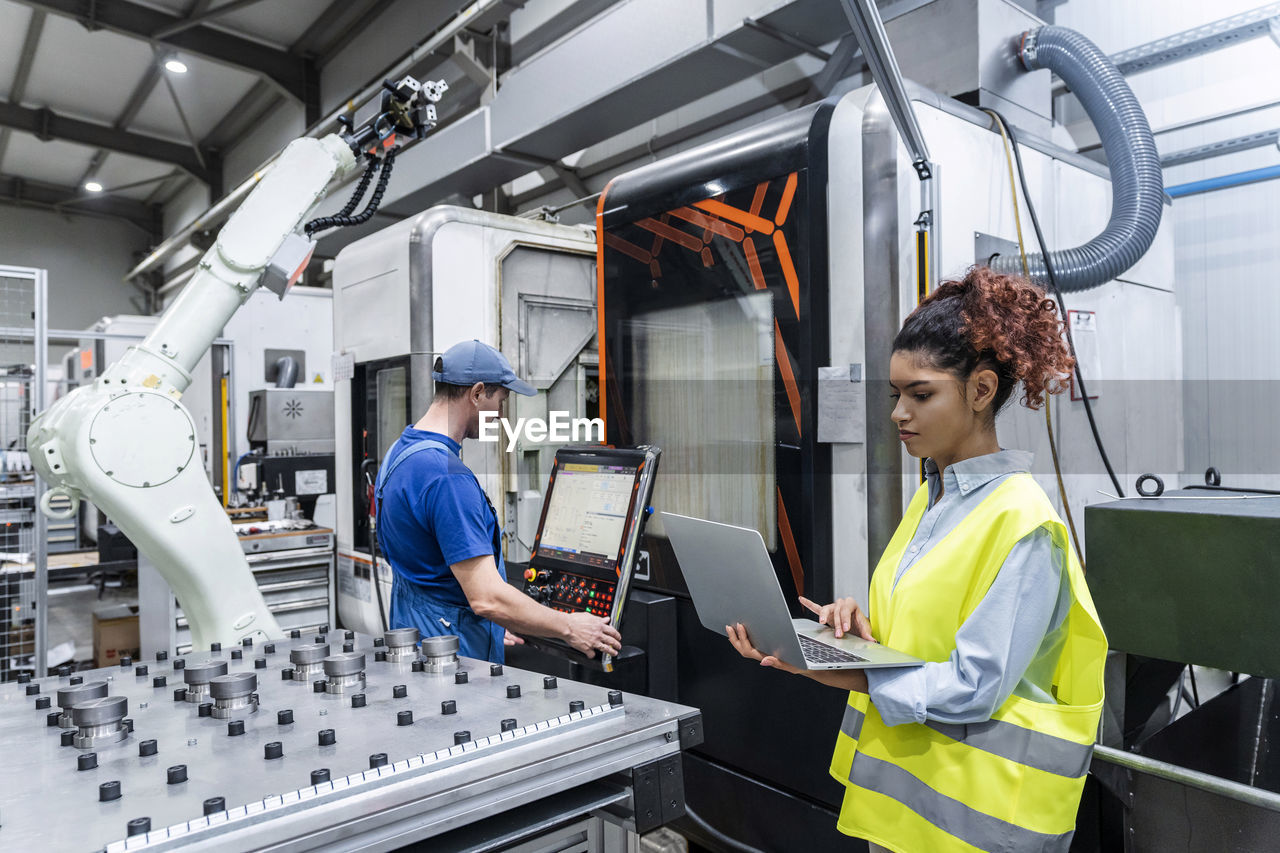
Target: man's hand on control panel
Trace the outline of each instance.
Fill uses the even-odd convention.
[[[585,613],[566,614],[567,628],[563,639],[573,647],[590,658],[595,656],[596,652],[612,655],[617,655],[621,648],[621,638],[619,633],[606,618]]]

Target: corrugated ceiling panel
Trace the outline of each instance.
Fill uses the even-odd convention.
[[[210,25],[250,38],[267,42],[282,49],[286,49],[296,41],[327,6],[328,4],[319,0],[270,0],[270,2],[262,2],[211,20]]]
[[[169,93],[161,80],[147,97],[129,129],[135,132],[169,140],[185,145],[188,141],[183,131],[179,116]]]
[[[177,93],[183,109],[198,140],[208,135],[253,85],[257,79],[254,75],[207,60],[183,54],[178,57],[188,66],[188,72],[184,74],[165,72]],[[185,143],[187,139],[167,86],[162,79],[143,106],[130,129],[140,133],[155,135]]]
[[[29,25],[31,12],[28,8],[0,0],[0,96],[5,100],[9,100],[19,61],[21,51]]]
[[[195,0],[134,0],[139,4],[171,13],[179,16],[183,15],[195,4]]]
[[[14,132],[10,138],[3,165],[6,174],[59,185],[74,186],[88,166],[94,149],[57,140],[42,142],[27,133]]]
[[[71,19],[49,15],[36,53],[31,76],[23,103],[32,106],[45,105],[57,112],[110,125],[116,120],[151,60],[151,49],[143,42],[102,30],[90,33]]]
[[[112,153],[105,158],[98,171],[97,179],[107,189],[123,186],[144,180],[166,176],[172,172],[173,167],[166,164],[122,154]],[[148,197],[158,185],[153,183],[118,193],[123,197],[142,200]]]

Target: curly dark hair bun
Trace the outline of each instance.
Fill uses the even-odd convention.
[[[981,365],[995,369],[999,380],[992,413],[998,412],[1008,400],[1019,381],[1024,387],[1023,404],[1034,410],[1043,405],[1045,394],[1061,394],[1075,364],[1064,339],[1057,306],[1039,287],[1023,278],[997,273],[982,265],[970,268],[964,279],[944,281],[909,315],[894,341],[894,351],[910,352],[926,357],[930,362],[964,380]]]

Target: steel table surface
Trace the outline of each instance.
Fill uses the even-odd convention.
[[[242,649],[243,659],[232,660],[232,649],[184,655],[188,665],[213,658],[227,660],[230,672],[256,672],[259,710],[225,719],[199,715],[198,705],[173,699],[183,680],[172,659],[75,673],[87,682],[108,679],[109,695],[127,697],[133,730],[123,741],[88,750],[61,745],[61,729],[46,723],[67,676],[39,679],[40,694],[27,696],[25,684],[0,684],[0,848],[60,851],[267,848],[285,850],[382,848],[435,835],[503,810],[676,753],[680,748],[680,722],[697,716],[695,709],[627,693],[621,705],[611,707],[607,689],[560,679],[554,689],[544,689],[543,675],[510,668],[491,676],[488,662],[460,658],[469,682],[457,685],[454,673],[413,672],[410,663],[376,662],[372,637],[356,635],[355,650],[366,654],[366,687],[336,695],[313,692],[312,684],[282,679],[292,646],[316,641],[313,634],[274,642],[274,654],[264,654],[265,644]],[[99,784],[120,781],[121,798],[100,803]],[[126,838],[129,820],[149,817],[151,832]],[[203,801],[224,796],[227,810],[204,816]],[[92,750],[97,756],[96,768],[78,771],[76,757]],[[325,637],[333,653],[341,652],[346,632],[332,631]],[[185,764],[187,780],[169,785],[167,768]],[[141,757],[138,745],[149,738],[157,741],[157,754]],[[284,756],[265,759],[264,746],[280,742]],[[388,765],[371,770],[370,755],[386,752]],[[328,768],[330,781],[312,785],[311,772]],[[320,746],[319,731],[332,728],[336,743]],[[280,724],[276,713],[291,709],[293,723]],[[412,725],[398,725],[400,711],[412,711]],[[54,700],[49,710],[34,707],[40,695]],[[469,731],[471,740],[455,746],[455,732]],[[233,720],[243,721],[244,734],[229,734]],[[366,706],[353,708],[351,696],[360,691]],[[456,702],[456,713],[442,714],[442,702]],[[500,731],[505,719],[517,720],[514,731]],[[581,701],[585,710],[570,714],[570,701]],[[405,697],[393,697],[395,685],[405,685]],[[511,685],[521,688],[517,698],[507,696]],[[166,676],[166,685],[152,686],[156,676]],[[266,658],[266,668],[255,668],[255,658]],[[134,674],[138,664],[148,667],[145,675]]]

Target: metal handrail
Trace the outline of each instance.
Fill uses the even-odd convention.
[[[1110,763],[1250,805],[1273,811],[1280,812],[1280,794],[1186,768],[1177,765],[1099,744],[1094,747],[1094,756]]]

